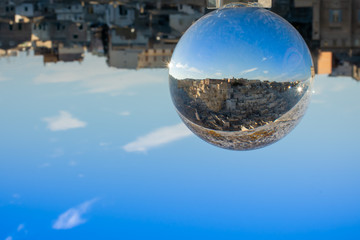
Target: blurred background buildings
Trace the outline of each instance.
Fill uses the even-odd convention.
[[[167,66],[177,42],[189,26],[202,16],[212,10],[207,9],[207,0],[194,1],[186,0],[143,0],[135,1],[125,0],[119,1],[91,0],[6,0],[0,2],[0,57],[15,56],[21,51],[34,51],[35,55],[42,55],[44,64],[51,63],[83,60],[85,51],[105,58],[110,67],[131,69],[148,68],[163,68]],[[273,0],[272,11],[285,18],[301,33],[312,52],[316,73],[321,74],[328,74],[332,76],[350,76],[360,81],[360,0]]]

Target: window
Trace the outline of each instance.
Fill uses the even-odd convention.
[[[28,7],[26,5],[24,8],[25,13],[26,12],[28,11]]]
[[[355,39],[354,41],[354,45],[358,47],[360,44],[360,40],[359,39]]]
[[[123,16],[123,15],[127,15],[127,11],[124,6],[119,6],[119,14]]]
[[[329,16],[329,22],[332,24],[337,24],[342,22],[342,11],[340,10],[336,10],[332,9],[331,11],[330,9]]]

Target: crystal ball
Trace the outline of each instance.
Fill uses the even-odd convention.
[[[202,17],[189,28],[180,39],[175,49],[169,64],[169,83],[172,100],[179,115],[188,128],[202,139],[210,143],[223,148],[237,150],[248,150],[260,148],[278,141],[290,132],[297,124],[304,114],[309,102],[314,72],[313,63],[309,49],[300,34],[284,19],[272,12],[263,8],[236,6],[225,7],[212,12]]]

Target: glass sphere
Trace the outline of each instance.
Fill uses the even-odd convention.
[[[311,85],[314,74],[313,62],[308,47],[298,32],[284,19],[268,10],[255,7],[246,7],[233,5],[212,12],[202,17],[187,30],[178,43],[174,51],[169,67],[169,82],[172,99],[178,113],[185,124],[199,137],[210,143],[223,148],[238,150],[249,150],[263,147],[273,143],[282,138],[294,128],[304,114],[309,102]]]

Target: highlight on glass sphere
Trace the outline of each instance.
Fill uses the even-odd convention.
[[[170,90],[173,102],[180,117],[190,130],[205,141],[223,148],[237,150],[248,150],[260,148],[278,141],[290,132],[297,124],[304,114],[310,99],[310,90],[314,74],[313,63],[309,49],[300,34],[284,19],[272,12],[262,8],[231,4],[205,15],[190,27],[181,38],[174,51],[169,67],[169,80]]]

